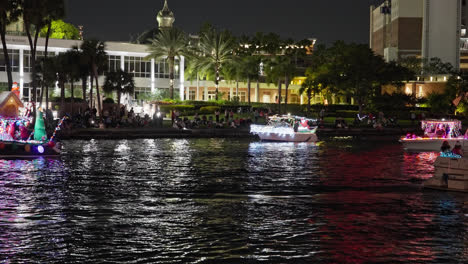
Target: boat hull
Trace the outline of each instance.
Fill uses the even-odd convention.
[[[452,149],[455,145],[458,140],[462,146],[464,152],[468,151],[468,140],[462,137],[460,138],[449,138],[445,139],[441,138],[433,139],[401,139],[400,141],[406,150],[415,151],[440,151],[443,142],[447,140],[450,145]]]
[[[258,135],[261,140],[264,141],[288,142],[317,142],[318,138],[316,134],[314,133],[300,133],[288,134],[284,135],[272,133],[259,133]]]
[[[60,155],[60,151],[56,146],[52,147],[46,144],[33,144],[21,142],[10,142],[0,141],[0,157],[5,158],[25,158],[48,157],[55,157]]]
[[[435,171],[434,172],[434,176],[424,182],[424,187],[429,188],[441,190],[455,191],[464,192],[468,192],[468,158],[458,158],[438,157],[434,164]]]

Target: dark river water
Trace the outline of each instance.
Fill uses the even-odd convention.
[[[144,140],[96,141],[65,141],[61,159],[0,160],[0,263],[468,263],[468,194],[425,190],[421,182],[431,176],[436,153],[406,153],[397,142],[333,140],[317,144],[265,143],[234,139],[148,139]]]

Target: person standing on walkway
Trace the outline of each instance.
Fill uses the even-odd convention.
[[[215,112],[216,123],[219,123],[220,112],[218,108]]]
[[[255,109],[254,114],[254,123],[257,124],[258,123],[259,113],[258,109]]]
[[[325,110],[326,109],[322,108],[319,114],[320,120],[324,121],[323,120],[325,115]]]

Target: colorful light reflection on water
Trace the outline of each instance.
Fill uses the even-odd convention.
[[[435,153],[405,153],[399,144],[356,142],[349,140],[316,144],[266,143],[227,139],[149,139],[145,140],[95,141],[65,141],[63,157],[57,160],[0,160],[0,263],[128,263],[408,263],[462,263],[468,260],[467,194],[423,190],[421,182],[432,174]]]

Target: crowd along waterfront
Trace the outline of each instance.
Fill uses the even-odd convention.
[[[468,214],[467,193],[428,191],[422,187],[422,182],[433,175],[433,163],[438,154],[433,152],[405,152],[399,142],[330,140],[316,144],[296,143],[268,143],[244,139],[141,139],[137,140],[64,140],[61,158],[56,159],[0,160],[0,262],[9,263],[217,263],[466,263],[468,259]]]

